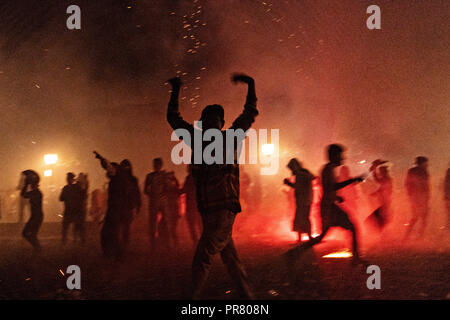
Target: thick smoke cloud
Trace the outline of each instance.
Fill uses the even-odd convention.
[[[93,149],[116,161],[127,157],[135,164],[136,174],[142,178],[151,168],[151,159],[158,156],[165,157],[168,169],[175,170],[181,179],[186,169],[170,164],[170,130],[164,118],[169,88],[164,83],[167,78],[179,74],[185,83],[182,96],[182,111],[189,121],[198,120],[202,106],[212,103],[222,103],[226,109],[226,123],[230,124],[243,106],[245,90],[230,84],[229,74],[234,71],[248,72],[256,79],[261,114],[255,128],[280,128],[280,174],[268,180],[277,191],[280,178],[289,175],[284,163],[295,156],[317,174],[324,161],[324,148],[328,143],[341,142],[348,147],[348,163],[355,174],[367,170],[358,161],[380,158],[392,160],[397,189],[402,186],[404,174],[416,155],[429,156],[434,187],[439,187],[449,161],[450,135],[448,104],[450,57],[448,16],[450,9],[449,1],[377,1],[382,10],[382,30],[371,31],[366,28],[366,9],[370,1],[164,1],[77,1],[82,11],[82,30],[70,31],[65,28],[67,1],[24,1],[2,1],[0,17],[0,73],[2,125],[0,129],[1,190],[15,185],[19,170],[42,166],[42,154],[56,151],[71,170],[90,172],[93,183],[101,186],[104,175],[91,155]]]

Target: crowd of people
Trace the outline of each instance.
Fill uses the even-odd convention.
[[[162,158],[155,158],[153,162],[153,171],[146,176],[143,191],[149,200],[148,217],[149,250],[153,251],[159,246],[165,246],[170,249],[177,247],[179,241],[176,231],[180,216],[180,195],[185,194],[185,215],[191,239],[196,248],[192,264],[192,298],[199,298],[211,268],[213,256],[219,253],[242,298],[253,298],[247,279],[247,275],[233,242],[232,233],[236,215],[242,210],[240,197],[245,195],[245,190],[240,189],[240,171],[238,162],[221,164],[193,163],[187,166],[188,174],[182,187],[173,172],[165,172]],[[348,170],[343,164],[345,147],[336,143],[327,147],[328,160],[318,177],[309,172],[298,159],[291,159],[287,165],[294,178],[285,179],[283,183],[294,189],[296,206],[292,229],[300,235],[307,232],[309,239],[287,252],[286,256],[291,265],[307,249],[321,242],[331,227],[340,227],[352,232],[353,263],[365,263],[359,252],[358,232],[348,213],[340,204],[346,201],[357,204],[357,200],[345,192],[368,177],[366,176],[350,177]],[[120,260],[129,245],[131,223],[142,207],[141,192],[130,161],[113,162],[94,152],[109,180],[107,188],[107,204],[104,215],[101,208],[101,192],[93,193],[90,213],[95,221],[102,222],[100,238],[103,255]],[[74,237],[84,243],[88,186],[87,175],[81,173],[76,179],[74,173],[67,173],[67,184],[60,194],[60,201],[64,202],[65,208],[62,226],[62,243],[66,242],[69,225],[74,224]],[[411,205],[411,219],[405,237],[409,237],[416,225],[419,224],[418,234],[423,234],[427,224],[430,195],[429,176],[427,169],[428,158],[421,156],[416,158],[416,166],[408,171],[405,185]],[[366,220],[382,230],[392,221],[392,196],[393,184],[386,161],[378,159],[372,162],[370,173],[378,186],[373,196],[378,198],[380,205]],[[31,216],[23,231],[23,236],[39,251],[40,245],[36,235],[43,220],[42,203],[42,194],[39,189],[39,177],[35,171],[23,171],[25,181],[21,193],[31,203]],[[244,83],[249,87],[243,111],[230,128],[246,131],[250,128],[259,112],[256,105],[255,81],[245,74],[234,74],[232,80],[236,83]],[[169,80],[172,89],[167,112],[167,121],[174,130],[182,128],[193,134],[195,130],[200,130],[184,120],[179,112],[178,101],[182,83],[178,77]],[[219,105],[209,105],[204,108],[201,115],[203,126],[202,130],[217,129],[221,131],[225,142],[227,137],[224,127],[224,108]],[[314,184],[321,184],[323,193],[320,202],[320,210],[322,221],[322,233],[316,237],[312,236],[310,218],[311,207],[313,203],[313,188]],[[447,227],[450,227],[450,168],[445,178],[445,199],[449,213]],[[244,174],[243,184],[249,184]],[[197,146],[192,144],[193,155]]]

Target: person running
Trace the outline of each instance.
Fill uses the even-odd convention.
[[[239,138],[233,137],[233,150],[225,148],[226,130],[222,131],[224,124],[224,108],[219,105],[209,105],[204,108],[201,114],[201,129],[194,129],[193,125],[185,121],[180,115],[178,103],[181,81],[178,77],[169,80],[172,90],[167,113],[167,120],[178,135],[180,131],[188,132],[194,139],[206,132],[214,132],[223,137],[223,154],[229,160],[228,155],[234,154],[233,161],[220,161],[208,159],[196,159],[195,155],[203,152],[210,144],[203,145],[200,150],[195,148],[196,144],[187,143],[192,150],[193,175],[196,188],[198,208],[202,218],[203,226],[203,231],[195,252],[192,265],[192,296],[195,300],[200,297],[211,268],[213,256],[220,253],[223,261],[236,285],[242,298],[253,298],[248,284],[247,275],[237,253],[232,236],[232,231],[236,216],[241,210],[239,199],[239,167],[237,154],[243,141],[245,134]],[[250,127],[258,114],[256,106],[255,82],[252,78],[243,74],[235,74],[232,78],[233,83],[244,83],[248,85],[248,91],[243,113],[235,120],[230,128],[235,130],[241,129],[244,134]],[[179,134],[180,139],[184,138]]]
[[[29,200],[30,203],[31,213],[30,217],[23,230],[22,234],[25,239],[32,245],[36,252],[41,251],[41,245],[37,237],[37,235],[42,224],[44,216],[42,208],[42,202],[43,198],[42,193],[39,188],[39,183],[40,179],[38,174],[31,170],[27,170],[23,172],[26,177],[24,186],[21,191],[21,196]]]
[[[291,266],[293,263],[303,251],[321,242],[331,227],[340,227],[350,231],[352,234],[352,240],[353,264],[359,264],[366,263],[360,257],[358,247],[357,232],[353,223],[351,222],[347,213],[337,205],[337,202],[341,202],[345,201],[341,197],[337,196],[337,191],[349,185],[363,181],[363,176],[349,179],[341,182],[337,182],[335,172],[337,168],[344,162],[343,152],[345,150],[343,146],[336,144],[332,144],[328,146],[327,151],[329,162],[322,168],[321,177],[323,192],[321,203],[322,233],[318,237],[314,238],[288,251],[286,255]]]
[[[296,204],[295,217],[293,223],[293,229],[298,235],[298,242],[301,242],[301,234],[306,232],[311,239],[311,232],[310,213],[313,195],[312,184],[314,177],[307,169],[303,168],[301,163],[297,159],[293,158],[289,162],[287,166],[295,177],[295,183],[286,178],[283,182],[294,189]]]

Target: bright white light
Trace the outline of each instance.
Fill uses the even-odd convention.
[[[366,160],[363,160],[358,163],[360,164],[365,164],[366,162]]]
[[[304,241],[308,241],[309,239],[309,235],[306,233],[302,233],[301,236],[301,240]]]
[[[47,154],[45,155],[44,156],[44,160],[45,164],[49,165],[54,164],[58,161],[58,155],[56,154]]]
[[[52,176],[52,171],[53,170],[49,169],[44,171],[44,175],[45,177],[49,177]]]
[[[274,152],[274,145],[272,144],[263,144],[261,147],[261,152],[265,155],[272,155]]]

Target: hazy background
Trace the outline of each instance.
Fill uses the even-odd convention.
[[[245,86],[234,87],[229,80],[231,71],[244,71],[255,78],[260,112],[254,127],[280,129],[280,170],[277,176],[261,178],[265,200],[275,199],[281,207],[286,199],[281,197],[282,179],[290,174],[285,167],[290,157],[297,157],[316,175],[325,162],[324,151],[326,144],[340,142],[348,147],[347,162],[353,174],[363,173],[371,160],[378,158],[390,160],[397,193],[401,193],[405,174],[417,155],[429,156],[436,215],[443,218],[442,181],[450,160],[450,31],[450,2],[446,0],[364,1],[345,0],[273,1],[229,0],[225,1],[151,1],[100,0],[94,1],[2,0],[0,4],[0,107],[2,123],[0,127],[0,190],[15,188],[21,170],[33,168],[42,174],[44,153],[58,153],[60,161],[52,180],[43,178],[42,185],[63,186],[66,171],[88,171],[92,189],[101,186],[107,179],[91,151],[96,150],[112,160],[130,159],[141,184],[151,168],[151,160],[158,156],[164,157],[166,169],[175,171],[180,181],[184,179],[186,167],[173,165],[170,160],[171,130],[165,119],[169,88],[164,82],[170,77],[180,74],[185,84],[181,97],[181,110],[187,121],[197,120],[205,104],[220,103],[226,108],[226,126],[238,115],[245,100]],[[365,9],[372,4],[380,5],[382,30],[367,30]],[[66,9],[71,3],[81,6],[81,30],[68,30]],[[257,167],[245,166],[255,176]]]

